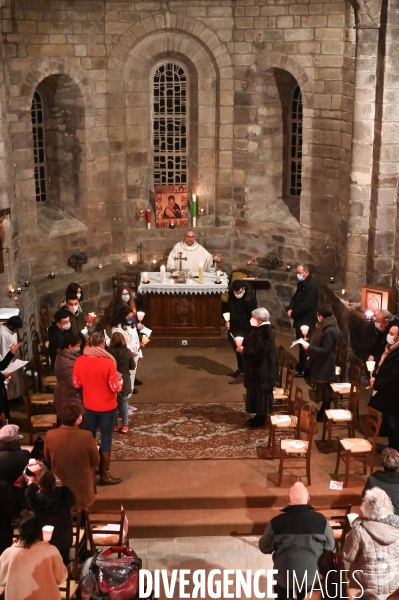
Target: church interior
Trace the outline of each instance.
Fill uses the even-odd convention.
[[[355,437],[363,440],[370,395],[366,362],[374,327],[373,316],[379,309],[397,313],[399,278],[398,174],[399,82],[396,63],[399,47],[399,0],[0,0],[1,33],[0,121],[0,322],[17,313],[23,319],[18,356],[52,375],[46,355],[47,332],[71,282],[81,285],[83,314],[95,313],[100,331],[106,327],[102,319],[121,282],[135,292],[137,308],[146,313],[143,323],[153,331],[138,372],[144,383],[129,400],[138,410],[129,412],[129,435],[114,435],[112,471],[123,483],[97,488],[95,509],[126,511],[132,545],[148,568],[203,568],[208,571],[215,566],[271,568],[271,559],[257,552],[257,540],[266,525],[286,504],[287,492],[300,475],[296,468],[279,481],[280,434],[275,454],[270,452],[271,424],[253,431],[245,427],[245,387],[228,385],[227,372],[236,367],[225,324],[226,298],[233,279],[249,279],[258,305],[269,311],[277,349],[281,347],[280,386],[293,406],[297,387],[310,404],[320,409],[320,391],[313,381],[290,377],[290,365],[298,362],[298,346],[290,347],[296,335],[286,311],[297,285],[296,266],[305,264],[318,284],[320,301],[331,305],[341,334],[337,379],[334,402],[351,392],[356,359],[361,361]],[[300,478],[309,488],[311,503],[329,517],[339,544],[343,543],[348,512],[360,512],[361,494],[368,475],[378,467],[386,438],[375,436],[371,472],[334,473],[338,443],[321,424],[310,438],[311,459]],[[180,272],[185,266],[172,252],[189,229],[209,254],[221,256],[221,280],[208,294],[186,289],[200,285],[200,271],[189,273],[179,289],[158,293],[169,255]],[[33,441],[26,406],[11,406],[10,423],[18,423],[25,445]]]

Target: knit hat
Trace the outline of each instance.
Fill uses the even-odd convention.
[[[269,321],[269,317],[270,317],[269,313],[267,310],[267,309],[260,307],[262,308],[258,308],[253,311],[252,312],[252,316],[262,321]]]
[[[4,425],[0,430],[0,442],[14,441],[18,438],[19,426],[18,426],[14,424]]]

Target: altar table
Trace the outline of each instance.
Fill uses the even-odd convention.
[[[160,272],[147,272],[149,283],[143,283],[141,275],[138,293],[144,295],[145,313],[145,325],[153,330],[152,337],[188,338],[193,337],[222,337],[221,322],[221,293],[228,291],[228,280],[226,276],[222,276],[220,285],[215,283],[215,273],[204,273],[204,283],[200,284],[197,277],[192,279],[192,283],[180,284],[173,283],[168,272],[166,275],[166,283],[160,283],[161,276]]]

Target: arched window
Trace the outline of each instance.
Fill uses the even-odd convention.
[[[34,167],[35,181],[36,201],[41,202],[46,201],[47,197],[46,184],[46,155],[45,142],[44,119],[44,109],[42,99],[38,91],[35,91],[33,98],[31,110],[32,129],[33,135]]]
[[[172,62],[165,62],[156,68],[153,79],[153,144],[154,166],[154,185],[167,184],[187,184],[187,147],[188,127],[187,120],[188,116],[187,77],[185,70],[179,65]]]
[[[291,107],[288,132],[289,134],[289,142],[288,146],[289,152],[289,184],[288,193],[292,196],[300,196],[302,187],[302,145],[303,141],[302,106],[302,95],[299,86],[296,86],[292,94]]]

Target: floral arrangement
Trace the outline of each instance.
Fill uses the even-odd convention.
[[[68,258],[68,265],[72,268],[78,268],[87,263],[88,261],[88,257],[85,252],[81,252],[73,254]]]
[[[278,254],[274,252],[268,252],[265,257],[266,262],[271,266],[275,266],[279,264],[281,261],[281,256]]]

